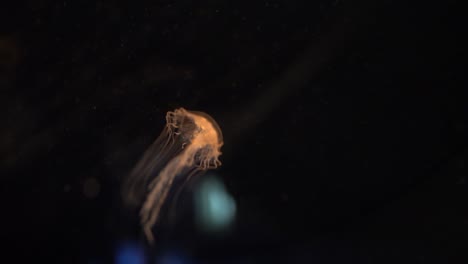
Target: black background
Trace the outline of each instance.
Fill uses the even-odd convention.
[[[0,143],[3,207],[2,239],[17,262],[42,259],[59,263],[88,263],[92,259],[112,264],[116,241],[129,238],[144,240],[128,212],[122,209],[119,190],[120,182],[163,128],[165,113],[178,107],[207,112],[219,123],[225,138],[221,168],[217,171],[237,203],[238,217],[234,231],[218,241],[201,236],[183,221],[165,233],[159,245],[179,245],[195,260],[213,263],[435,263],[462,263],[466,253],[468,228],[466,164],[467,160],[465,107],[466,87],[463,10],[448,1],[441,3],[402,1],[149,1],[141,2],[65,1],[21,1],[1,9],[0,59],[1,117]],[[95,200],[83,196],[83,183],[90,177],[97,179],[101,188]]]

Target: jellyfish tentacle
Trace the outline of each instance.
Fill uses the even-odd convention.
[[[149,243],[153,243],[154,237],[151,229],[158,220],[163,205],[168,195],[175,178],[182,177],[186,180],[182,186],[195,174],[216,168],[222,164],[218,159],[221,154],[220,148],[223,144],[222,133],[217,123],[208,115],[202,112],[190,111],[180,108],[166,113],[166,125],[164,130],[136,165],[125,184],[128,184],[124,189],[127,200],[138,201],[138,196],[144,196],[144,201],[140,208],[140,221],[145,235]],[[180,192],[176,192],[176,202]]]

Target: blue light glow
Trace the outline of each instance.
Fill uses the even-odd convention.
[[[134,243],[126,242],[119,246],[117,249],[115,258],[116,264],[145,264],[146,262],[145,253],[143,248]]]
[[[183,255],[179,253],[173,252],[167,252],[161,256],[156,263],[157,264],[188,264],[189,262],[187,258]]]

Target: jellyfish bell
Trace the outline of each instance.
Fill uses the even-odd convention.
[[[187,149],[182,153],[186,161],[191,165],[196,165],[198,168],[203,169],[217,168],[221,163],[218,158],[221,154],[220,148],[223,144],[222,134],[218,125],[214,120],[214,119],[205,113],[197,111],[188,111],[182,108],[168,113],[167,121],[170,127],[174,128],[173,132],[173,136],[182,138],[182,149]]]
[[[158,219],[163,205],[174,182],[177,177],[185,181],[197,174],[201,174],[209,169],[214,169],[220,166],[219,156],[222,154],[220,150],[223,144],[223,139],[221,131],[215,120],[206,113],[195,111],[189,111],[183,108],[179,108],[166,114],[166,126],[154,143],[148,148],[124,182],[122,187],[124,203],[128,206],[140,208],[140,221],[148,241],[153,242],[152,228]]]

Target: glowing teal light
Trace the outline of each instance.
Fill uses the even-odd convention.
[[[195,204],[197,220],[197,223],[200,228],[205,231],[222,231],[229,227],[235,217],[236,209],[236,205],[234,200],[227,192],[222,182],[218,179],[214,177],[206,177],[199,184],[195,194]]]

